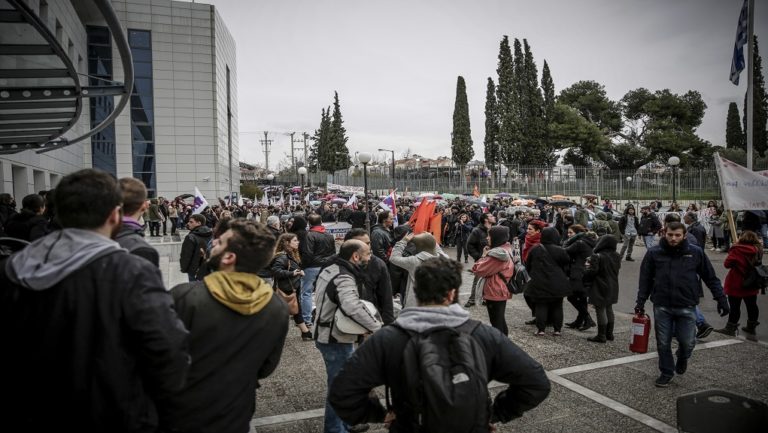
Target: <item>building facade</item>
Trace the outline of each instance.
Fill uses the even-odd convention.
[[[0,192],[11,192],[19,202],[24,195],[54,187],[62,176],[81,168],[94,167],[111,173],[117,177],[133,176],[143,181],[152,196],[174,197],[179,194],[193,193],[196,186],[210,200],[239,190],[236,54],[234,40],[213,5],[182,1],[155,0],[112,0],[112,4],[127,36],[133,59],[135,81],[129,104],[112,125],[84,142],[41,154],[29,151],[0,157]],[[88,0],[26,0],[28,6],[40,16],[64,47],[69,47],[68,54],[80,73],[83,86],[122,80],[124,76],[117,49],[113,45],[109,30],[92,2]],[[64,136],[78,136],[108,116],[119,96],[102,96],[89,99],[76,126]]]

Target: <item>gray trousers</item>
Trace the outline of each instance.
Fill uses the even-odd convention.
[[[634,246],[637,236],[638,235],[632,235],[630,236],[625,234],[623,237],[623,245],[620,254],[619,254],[621,258],[625,257],[624,254],[627,253],[626,257],[631,257]]]

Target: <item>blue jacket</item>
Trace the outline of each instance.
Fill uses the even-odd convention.
[[[637,302],[644,303],[650,297],[653,304],[666,307],[692,307],[698,304],[700,295],[700,277],[710,290],[714,299],[718,299],[724,295],[722,285],[716,274],[710,261],[701,248],[690,244],[687,240],[683,240],[679,246],[673,249],[663,237],[659,244],[649,249],[642,261],[640,275]]]

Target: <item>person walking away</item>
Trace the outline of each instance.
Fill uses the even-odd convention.
[[[279,364],[288,328],[286,305],[274,295],[272,288],[255,274],[271,260],[275,240],[263,225],[237,218],[228,223],[228,228],[214,243],[208,265],[212,272],[201,282],[182,283],[171,290],[176,310],[190,333],[190,352],[193,360],[185,386],[179,391],[166,394],[159,400],[161,431],[176,432],[247,432],[254,412],[256,391],[260,380],[269,376]]]
[[[614,236],[603,236],[597,241],[593,253],[587,260],[585,266],[584,277],[588,284],[589,302],[595,307],[598,331],[597,335],[587,339],[592,342],[603,343],[614,340],[614,326],[615,320],[612,306],[618,302],[619,283],[618,276],[621,263],[621,255],[616,252],[617,242]]]
[[[131,177],[120,178],[119,183],[122,194],[123,204],[123,215],[121,227],[115,238],[119,245],[124,248],[130,253],[143,258],[147,260],[155,266],[159,268],[159,254],[157,250],[144,240],[144,228],[139,224],[138,219],[144,212],[148,206],[146,185],[138,179]]]
[[[724,290],[731,308],[727,323],[725,327],[715,331],[730,336],[736,336],[741,315],[741,303],[745,304],[747,312],[747,325],[740,329],[750,334],[755,334],[755,329],[759,324],[759,311],[757,303],[757,296],[760,291],[761,287],[746,287],[745,282],[747,275],[755,265],[759,265],[762,261],[762,250],[761,239],[754,231],[744,231],[736,244],[731,247],[724,262],[724,266],[729,269],[725,279]]]
[[[190,216],[187,226],[190,231],[186,236],[182,244],[179,263],[181,272],[187,274],[190,282],[202,280],[202,276],[198,272],[202,266],[206,252],[207,245],[213,234],[212,230],[206,225],[206,217],[200,214],[194,214]]]
[[[560,235],[554,227],[548,227],[541,231],[541,244],[530,249],[525,265],[531,279],[526,286],[525,294],[530,296],[535,307],[535,315],[537,330],[534,335],[541,336],[545,335],[545,327],[551,323],[554,328],[553,336],[560,336],[563,323],[563,298],[571,294],[568,276],[568,269],[570,262],[570,258],[563,248],[559,246]]]
[[[419,413],[420,404],[410,397],[426,392],[423,387],[409,381],[409,377],[418,377],[418,371],[404,371],[405,355],[413,345],[411,335],[427,336],[444,328],[455,330],[468,337],[471,346],[478,349],[474,354],[479,361],[475,370],[460,374],[479,379],[477,371],[482,370],[486,372],[477,387],[470,387],[475,381],[454,381],[458,397],[453,404],[435,402],[438,422],[463,425],[475,421],[477,426],[488,426],[488,430],[494,431],[493,424],[506,423],[539,405],[549,394],[551,386],[543,367],[515,344],[492,327],[470,319],[469,313],[458,304],[462,272],[461,264],[446,257],[436,257],[427,260],[416,269],[414,292],[419,305],[404,309],[393,326],[386,326],[369,337],[350,358],[332,382],[328,400],[338,415],[349,424],[372,423],[385,423],[391,432],[436,431],[452,431],[429,425],[433,412]],[[392,405],[389,411],[376,399],[369,398],[370,390],[385,385],[390,392]],[[508,386],[490,400],[486,384],[493,379]],[[427,367],[424,361],[413,369],[423,371]],[[424,425],[419,427],[417,420],[420,416]],[[451,379],[453,372],[446,376]]]
[[[312,337],[311,333],[304,321],[300,303],[298,302],[301,288],[301,279],[304,275],[304,271],[300,268],[299,244],[298,237],[292,233],[286,233],[278,236],[275,246],[274,256],[270,265],[270,270],[273,277],[273,285],[275,290],[279,290],[286,295],[295,294],[297,303],[299,307],[297,313],[293,315],[294,322],[301,332],[302,341],[311,341]]]
[[[685,238],[685,228],[681,222],[671,222],[667,226],[659,245],[653,247],[645,254],[641,266],[637,299],[635,309],[635,314],[644,314],[645,303],[649,297],[653,303],[654,323],[659,361],[660,376],[655,381],[656,387],[668,387],[675,374],[681,375],[685,373],[696,342],[696,320],[695,307],[699,301],[701,286],[700,280],[706,284],[717,303],[717,311],[722,316],[728,315],[730,310],[727,298],[708,258],[700,247],[690,244]],[[676,334],[678,342],[677,361],[673,357],[671,346],[672,334]]]
[[[22,208],[21,212],[12,214],[5,224],[5,231],[7,236],[31,242],[36,240],[46,235],[48,231],[48,221],[43,215],[45,211],[45,203],[43,197],[37,194],[32,194],[25,196],[22,200]]]
[[[564,324],[569,328],[585,331],[595,326],[595,322],[591,318],[588,307],[587,294],[587,285],[583,282],[585,265],[586,260],[592,255],[593,249],[598,240],[593,232],[587,232],[586,228],[578,224],[574,224],[567,229],[568,238],[563,246],[570,259],[569,274],[569,281],[571,292],[567,299],[579,313],[574,321]]]
[[[160,270],[145,259],[130,254],[111,239],[121,224],[121,192],[115,177],[102,171],[86,169],[64,176],[57,185],[54,198],[57,218],[63,228],[39,239],[4,261],[0,267],[0,336],[4,349],[0,362],[0,381],[5,398],[1,411],[4,431],[40,433],[56,431],[97,432],[153,432],[158,426],[155,401],[161,395],[180,389],[186,381],[190,364],[188,333],[174,309],[173,299],[164,287]]]
[[[472,270],[475,275],[484,279],[483,289],[483,299],[485,300],[491,325],[507,337],[508,329],[505,317],[506,306],[507,302],[512,296],[507,287],[507,281],[512,278],[514,271],[514,265],[512,259],[512,247],[509,241],[509,228],[502,226],[494,226],[489,229],[489,245],[485,248],[481,257],[473,266]]]
[[[625,209],[623,214],[619,221],[619,227],[623,240],[623,244],[620,253],[619,252],[620,257],[626,257],[626,261],[634,261],[632,254],[635,242],[640,230],[639,218],[635,214],[635,207],[629,204]]]
[[[335,240],[333,236],[326,232],[321,220],[320,214],[312,213],[307,218],[310,228],[306,235],[306,240],[304,245],[300,245],[301,264],[305,274],[302,278],[301,297],[300,299],[302,312],[305,324],[311,327],[313,324],[313,317],[312,313],[313,305],[312,301],[316,279],[322,268],[327,264],[331,262],[333,257],[336,253]],[[299,222],[299,217],[294,217],[294,226],[296,227]]]

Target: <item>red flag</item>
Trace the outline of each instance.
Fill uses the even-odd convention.
[[[411,225],[414,234],[418,234],[428,230],[430,226],[430,222],[436,206],[436,202],[431,200],[420,205],[412,218],[413,222]]]
[[[429,231],[434,237],[437,243],[440,244],[442,239],[441,235],[442,213],[439,212],[431,216],[430,220]]]

